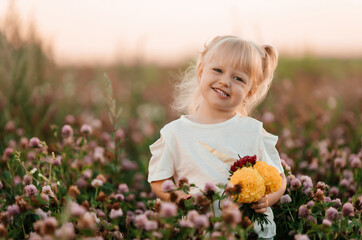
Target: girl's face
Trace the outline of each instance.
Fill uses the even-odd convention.
[[[222,64],[220,57],[215,56],[215,57],[205,62],[204,67],[197,70],[197,79],[199,83],[201,94],[203,98],[203,106],[207,108],[210,111],[218,111],[230,113],[235,113],[237,108],[243,101],[248,94],[251,88],[251,80],[247,74],[240,69],[237,69],[227,64]]]

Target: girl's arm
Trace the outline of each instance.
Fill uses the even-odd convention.
[[[257,213],[264,213],[267,209],[268,207],[273,205],[277,202],[278,202],[284,193],[286,188],[286,178],[284,173],[279,174],[282,178],[282,182],[281,186],[279,190],[273,193],[266,195],[261,199],[255,203],[252,207]]]
[[[170,198],[171,194],[166,192],[162,191],[162,186],[163,182],[167,180],[171,180],[173,178],[169,178],[167,179],[156,181],[150,183],[152,189],[157,196],[163,200],[168,201],[170,201]],[[183,192],[183,191],[180,190],[173,192],[177,194],[177,198],[176,202],[178,203],[180,199],[182,199],[186,197],[188,195]]]

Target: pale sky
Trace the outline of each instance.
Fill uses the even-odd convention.
[[[22,26],[26,27],[31,18],[43,40],[52,46],[56,62],[62,64],[112,63],[118,59],[132,63],[137,57],[144,61],[164,64],[169,63],[176,64],[183,60],[196,55],[206,41],[217,35],[230,34],[236,34],[260,44],[270,44],[275,46],[282,54],[299,55],[305,52],[322,56],[362,57],[362,0],[306,0],[302,1],[286,0],[230,0],[226,1],[206,0],[185,0],[181,1],[163,0],[136,0],[130,1],[112,0],[17,0],[16,5],[22,20]],[[0,24],[6,11],[9,0],[0,0]]]

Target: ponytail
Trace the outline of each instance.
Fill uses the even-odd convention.
[[[263,71],[264,79],[273,78],[273,75],[275,70],[277,66],[278,60],[278,52],[273,46],[267,45],[263,45],[262,47],[261,45],[261,49],[264,53],[263,62]]]
[[[274,72],[277,66],[279,54],[275,47],[268,45],[264,45],[260,47],[262,63],[262,73],[259,79],[256,79],[255,86],[252,90],[251,95],[246,103],[244,112],[248,115],[252,112],[255,107],[265,98],[268,91],[271,85],[272,80],[274,75]]]

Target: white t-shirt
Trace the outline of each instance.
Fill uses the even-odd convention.
[[[277,168],[281,174],[283,170],[278,152],[275,147],[278,137],[268,133],[264,130],[262,122],[250,117],[242,117],[237,114],[235,116],[223,122],[215,124],[199,124],[188,119],[184,114],[178,119],[164,126],[161,130],[161,137],[155,143],[150,146],[152,156],[149,163],[149,168],[148,183],[173,177],[177,183],[180,177],[186,177],[190,183],[194,183],[200,189],[204,189],[205,183],[210,182],[217,184],[227,184],[228,181],[230,165],[213,154],[206,146],[233,158],[237,160],[239,155],[242,157],[247,155],[251,156],[256,155],[258,160],[261,160]],[[260,237],[265,238],[270,238],[276,235],[276,229],[272,211],[269,207],[266,213],[271,223],[264,226],[264,230],[262,233],[259,225],[255,223],[254,228]],[[195,193],[199,189],[192,189],[190,193]],[[216,214],[220,214],[219,210]]]

